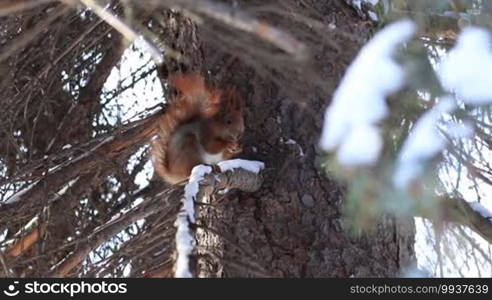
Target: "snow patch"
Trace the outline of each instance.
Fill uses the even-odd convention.
[[[338,159],[341,164],[349,166],[352,165],[370,165],[377,161],[380,152],[383,146],[383,140],[380,134],[378,127],[371,125],[365,126],[353,126],[351,133],[341,145],[338,152]],[[368,147],[365,145],[371,145]]]
[[[223,161],[219,163],[218,162],[219,169],[220,167],[221,172],[224,172],[238,168],[241,168],[254,173],[259,173],[265,166],[263,162],[259,161],[255,161],[240,159],[234,159],[232,160]]]
[[[177,228],[176,235],[176,242],[177,256],[175,277],[182,278],[188,278],[192,276],[191,272],[189,269],[189,257],[193,250],[195,245],[195,240],[192,233],[189,228],[189,223],[195,223],[195,217],[194,202],[196,199],[199,189],[199,184],[205,175],[211,172],[212,168],[209,166],[199,165],[194,167],[192,171],[187,185],[186,185],[184,190],[183,207],[178,215],[174,224]]]
[[[439,73],[442,84],[447,89],[454,92],[466,103],[478,105],[483,104],[492,103],[492,76],[490,76],[490,70],[492,70],[492,62],[491,39],[489,32],[484,29],[473,27],[468,27],[463,30],[458,39],[457,45],[450,51],[448,56],[443,61],[440,66]]]
[[[473,210],[477,212],[483,217],[489,219],[492,223],[492,212],[485,207],[479,202],[469,202],[470,207],[471,206]]]
[[[287,145],[294,145],[298,147],[299,151],[300,158],[305,156],[305,154],[302,147],[298,144],[298,142],[290,138],[289,138],[285,140],[285,139],[281,137],[280,140],[282,142],[286,144]]]
[[[402,147],[397,160],[397,165],[393,180],[394,186],[400,189],[404,189],[423,172],[425,163],[445,149],[447,142],[439,131],[442,130],[448,135],[453,138],[465,138],[472,135],[473,130],[469,124],[459,124],[452,122],[445,123],[441,128],[438,126],[443,115],[452,112],[456,107],[454,100],[448,97],[441,100],[437,105],[423,114],[410,132]]]
[[[192,170],[188,183],[184,189],[183,207],[178,215],[174,224],[177,228],[176,235],[176,242],[177,256],[175,277],[182,278],[188,278],[193,275],[189,269],[189,257],[192,253],[195,246],[195,240],[193,235],[189,228],[190,223],[196,223],[194,205],[199,189],[199,185],[205,175],[211,173],[213,169],[209,166],[199,165]],[[265,167],[263,162],[238,159],[233,160],[223,161],[218,164],[219,168],[223,172],[237,168],[242,168],[251,172],[257,173]]]
[[[356,9],[359,13],[359,14],[363,14],[364,13],[362,10],[362,4],[367,3],[371,4],[374,8],[379,2],[379,0],[346,0],[347,3]],[[376,13],[372,11],[368,11],[367,14],[372,21],[378,21],[378,18]]]
[[[371,20],[373,21],[377,21],[379,20],[377,14],[371,11],[368,11],[368,15]]]
[[[176,236],[176,244],[177,254],[175,278],[191,278],[192,275],[189,269],[189,256],[192,252],[195,245],[195,241],[193,236],[189,228],[189,222],[186,215],[180,213],[177,218],[175,222],[175,226],[177,227]]]
[[[374,6],[378,4],[379,0],[348,0],[347,2],[356,8],[360,10],[362,8],[362,4],[365,3],[369,3],[373,5]]]
[[[71,187],[78,181],[79,177],[75,177],[77,178],[73,179],[66,184],[56,193],[57,197],[56,197],[57,199],[65,194],[66,191]]]
[[[383,144],[377,123],[387,116],[388,110],[385,99],[387,95],[395,92],[403,85],[405,76],[404,71],[393,59],[394,52],[401,44],[411,38],[417,26],[411,21],[404,20],[392,24],[380,31],[375,36],[361,51],[349,68],[334,94],[332,102],[326,111],[320,143],[321,148],[327,151],[332,151],[338,148],[338,159],[342,164],[350,166],[357,165],[372,165],[377,161]]]
[[[14,194],[9,198],[5,201],[5,203],[10,204],[12,204],[18,201],[19,201],[19,199],[36,185],[39,181],[39,180],[34,182],[27,187],[19,191]]]
[[[183,201],[183,206],[184,212],[188,217],[191,223],[195,223],[194,204],[197,194],[199,190],[199,184],[205,175],[211,172],[212,170],[211,166],[199,165],[194,167],[191,173],[188,183],[184,189],[185,193]]]

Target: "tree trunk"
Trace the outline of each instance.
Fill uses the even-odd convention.
[[[350,224],[344,224],[343,209],[345,201],[344,189],[321,168],[317,146],[324,110],[328,103],[334,86],[340,79],[350,60],[360,47],[358,42],[345,40],[340,46],[344,53],[336,53],[322,48],[315,54],[316,64],[322,66],[322,76],[326,81],[327,90],[322,91],[309,84],[297,88],[302,89],[302,93],[292,94],[288,88],[265,78],[232,56],[224,53],[218,53],[216,45],[200,42],[204,34],[197,30],[197,51],[204,60],[201,70],[212,70],[218,80],[228,83],[234,82],[245,95],[247,112],[246,119],[245,148],[240,158],[264,161],[267,167],[264,173],[265,181],[259,192],[252,194],[230,192],[226,197],[210,199],[211,205],[199,205],[200,216],[197,233],[199,266],[198,275],[204,277],[367,277],[371,276],[382,277],[397,276],[402,269],[413,263],[414,224],[412,219],[398,221],[391,217],[383,217],[376,227],[363,234],[350,233]],[[328,5],[334,1],[313,1],[308,5],[313,5],[325,20],[335,20],[337,28],[353,33],[361,40],[370,38],[370,29],[354,14],[338,5]]]

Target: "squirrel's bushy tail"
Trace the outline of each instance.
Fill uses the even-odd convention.
[[[169,144],[175,132],[180,126],[198,119],[206,119],[212,117],[220,111],[220,104],[221,94],[220,90],[206,86],[203,77],[197,74],[181,74],[171,77],[169,81],[178,91],[178,96],[171,99],[168,103],[165,113],[159,118],[157,131],[158,137],[152,142],[151,151],[154,167],[158,175],[164,178],[166,177],[168,165],[167,156]]]

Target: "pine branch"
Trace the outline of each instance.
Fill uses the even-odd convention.
[[[126,213],[97,228],[87,237],[86,242],[64,259],[53,267],[50,277],[66,277],[75,268],[88,256],[90,252],[102,245],[114,236],[136,222],[154,214],[158,214],[166,218],[175,219],[181,207],[181,199],[183,196],[183,185],[176,185],[155,194],[151,193],[145,197],[144,201]],[[237,189],[247,192],[252,192],[257,190],[261,186],[262,180],[261,175],[241,169],[237,169],[223,173],[217,172],[213,172],[205,176],[200,185],[197,199],[208,197],[221,190],[228,189]],[[168,274],[168,271],[161,274]],[[152,276],[158,276],[157,273]]]
[[[64,162],[52,169],[52,171],[25,189],[18,192],[4,202],[0,204],[0,225],[6,224],[10,218],[19,218],[27,214],[35,215],[38,210],[45,205],[48,191],[60,191],[72,181],[77,179],[82,174],[92,172],[109,160],[117,159],[121,157],[126,157],[131,151],[131,150],[148,142],[155,133],[155,122],[157,113],[143,120],[136,121],[128,124],[119,130],[99,140],[98,144],[94,145],[94,140],[86,144],[93,145],[84,153],[68,161]]]
[[[466,226],[468,227],[477,233],[490,243],[492,244],[492,217],[483,215],[472,207],[469,202],[468,202],[463,199],[449,196],[447,197],[442,197],[438,199],[439,203],[435,210],[439,212],[438,221],[444,221]],[[417,216],[429,219],[436,219],[435,211],[429,211],[423,209],[419,211]]]

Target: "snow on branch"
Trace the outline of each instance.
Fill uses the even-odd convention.
[[[182,199],[183,207],[177,217],[175,224],[177,228],[176,235],[176,243],[177,255],[175,277],[182,278],[189,278],[193,276],[189,268],[189,257],[192,253],[195,245],[195,241],[191,231],[189,225],[195,223],[195,216],[194,203],[198,195],[200,182],[202,181],[204,176],[213,170],[210,166],[199,165],[194,167],[191,173],[190,179],[185,187],[185,193]]]
[[[378,17],[376,13],[374,11],[370,10],[371,9],[375,7],[379,2],[379,0],[346,0],[346,2],[350,5],[357,11],[359,15],[363,16],[366,14],[373,21],[378,21]],[[368,6],[369,6],[369,10],[363,9],[363,5]]]
[[[250,172],[257,174],[263,169],[264,169],[264,163],[259,161],[253,161],[241,159],[235,159],[231,160],[223,161],[217,164],[222,172],[231,171],[238,168],[241,168]]]
[[[490,70],[492,70],[492,43],[490,33],[484,29],[474,27],[470,27],[463,30],[458,39],[457,45],[450,51],[448,56],[443,61],[439,69],[440,78],[444,87],[450,91],[456,93],[465,103],[478,105],[483,104],[492,103],[492,76],[490,76]]]
[[[427,162],[446,149],[447,143],[440,130],[445,131],[448,135],[455,138],[466,137],[470,136],[474,130],[467,124],[460,124],[452,122],[445,122],[440,129],[438,125],[444,115],[452,112],[456,107],[455,101],[451,98],[445,97],[434,107],[422,115],[413,128],[406,139],[400,152],[398,155],[397,164],[393,179],[395,187],[401,189],[407,188],[410,183],[421,175]]]
[[[451,50],[449,54],[442,62],[439,69],[440,80],[445,88],[450,92],[455,92],[463,102],[472,105],[478,105],[492,103],[492,78],[489,73],[492,68],[492,54],[490,34],[486,30],[474,27],[470,27],[463,30],[458,39],[457,45]],[[450,122],[442,122],[443,115],[449,114],[457,108],[456,101],[449,96],[444,96],[435,107],[423,114],[417,122],[404,143],[399,155],[396,169],[393,180],[395,187],[402,189],[407,188],[409,184],[421,174],[424,168],[425,164],[446,148],[447,144],[441,133],[440,129],[452,138],[465,138],[473,136],[473,128],[468,124],[461,124]]]
[[[117,17],[116,13],[112,12],[102,5],[92,0],[80,0],[81,3],[90,9],[104,21],[111,26],[121,34],[129,41],[132,43],[138,39],[144,45],[144,49],[148,51],[155,63],[159,65],[163,63],[164,59],[161,52],[157,46],[140,34],[121,19]]]
[[[479,202],[469,202],[469,204],[472,208],[473,210],[477,212],[484,218],[489,219],[492,224],[492,212],[485,207]]]
[[[31,184],[25,188],[17,192],[8,198],[5,202],[10,204],[18,202],[24,195],[31,191],[31,190],[38,182],[39,181],[35,181],[35,182]]]
[[[411,38],[415,30],[415,24],[407,19],[391,24],[382,30],[362,49],[357,57],[347,70],[345,75],[335,93],[331,104],[326,111],[320,144],[321,148],[328,151],[338,149],[337,156],[340,163],[347,166],[370,165],[376,163],[383,145],[382,138],[377,123],[387,116],[388,110],[386,103],[386,96],[397,91],[403,85],[405,76],[403,68],[393,59],[395,52],[400,45]]]
[[[263,162],[238,159],[220,162],[219,167],[222,173],[214,174],[210,166],[199,165],[193,168],[190,178],[184,189],[184,195],[182,198],[182,209],[178,215],[175,224],[177,228],[176,235],[176,247],[177,253],[175,277],[182,278],[188,278],[193,277],[193,273],[190,269],[190,259],[195,247],[195,237],[190,229],[190,225],[195,223],[195,213],[194,204],[197,199],[208,197],[216,191],[232,188],[236,188],[248,192],[253,192],[259,189],[261,182],[261,177],[257,174],[265,167]]]
[[[440,209],[440,213],[443,221],[450,222],[460,225],[463,225],[468,227],[480,235],[491,244],[492,242],[492,213],[478,202],[468,202],[461,198],[445,196],[438,198]],[[430,219],[435,219],[433,212],[426,209],[420,209],[418,215],[418,216]]]

